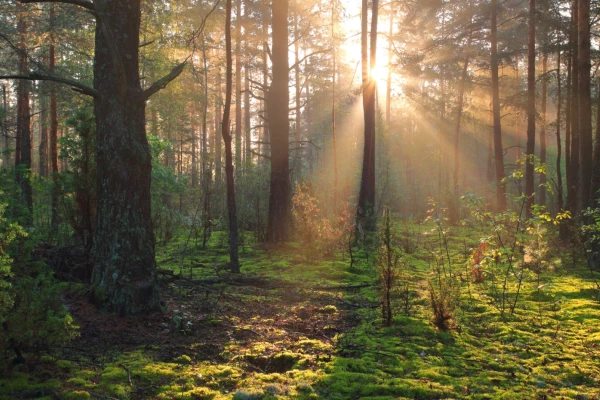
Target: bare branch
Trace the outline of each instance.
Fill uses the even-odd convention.
[[[147,89],[143,91],[142,95],[142,99],[146,100],[154,94],[160,90],[165,88],[169,83],[180,75],[184,68],[187,63],[187,59],[172,69],[169,74],[161,78],[154,83]]]
[[[92,11],[96,10],[93,2],[85,0],[19,0],[19,2],[24,4],[31,3],[62,3],[76,5],[87,9]]]
[[[289,70],[292,70],[302,63],[307,59],[317,54],[326,53],[330,52],[332,50],[330,49],[325,49],[321,50],[318,50],[306,55],[300,59],[295,63],[291,66],[290,65]]]
[[[77,81],[65,78],[58,77],[56,76],[44,75],[37,73],[32,72],[27,75],[4,75],[0,76],[0,80],[3,79],[18,79],[22,80],[43,81],[52,81],[65,84],[70,86],[76,91],[81,93],[95,98],[100,97],[99,92],[95,89],[92,88]]]

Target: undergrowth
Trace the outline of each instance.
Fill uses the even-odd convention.
[[[317,261],[308,261],[302,244],[287,244],[272,247],[258,244],[249,233],[241,250],[243,275],[254,279],[250,284],[205,283],[216,276],[228,279],[217,267],[226,263],[227,251],[221,244],[221,232],[214,232],[204,251],[181,234],[157,249],[160,268],[181,277],[163,282],[164,311],[151,317],[128,320],[89,313],[83,302],[76,302],[72,312],[82,326],[81,339],[32,365],[14,368],[10,376],[0,379],[0,398],[10,398],[33,390],[49,399],[56,395],[69,399],[102,398],[137,399],[318,399],[548,398],[596,398],[600,393],[600,325],[600,306],[595,299],[595,286],[583,259],[572,259],[572,252],[561,250],[553,224],[518,233],[519,251],[500,255],[497,243],[486,239],[487,227],[468,222],[463,226],[448,226],[441,212],[440,218],[420,223],[394,221],[395,242],[402,258],[402,288],[406,287],[406,296],[395,297],[405,312],[393,313],[389,326],[382,326],[381,292],[377,284],[376,252],[359,244],[354,248],[351,268],[342,247],[333,256]],[[450,303],[443,303],[442,285],[451,285]],[[514,258],[505,289],[503,284],[509,256]],[[449,323],[435,322],[435,306]],[[480,267],[480,275],[473,274],[474,262]]]

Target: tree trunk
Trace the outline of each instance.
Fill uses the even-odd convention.
[[[370,60],[367,64],[367,34],[368,4],[367,0],[363,0],[362,5],[362,27],[361,42],[363,90],[364,132],[364,143],[361,182],[357,211],[357,222],[362,225],[363,229],[370,232],[374,231],[376,226],[375,205],[375,123],[376,117],[375,112],[376,82],[369,72],[374,69],[376,61],[376,52],[378,5],[378,0],[372,0],[372,10],[370,40]]]
[[[335,108],[336,104],[336,76],[337,70],[336,59],[337,55],[336,52],[335,19],[336,2],[333,0],[332,3],[331,29],[332,39],[332,54],[333,62],[332,85],[332,101],[331,108],[332,142],[333,164],[334,181],[333,186],[333,208],[334,214],[337,209],[338,193],[338,167],[337,154],[336,131],[336,112]]]
[[[242,160],[242,82],[241,77],[242,73],[241,46],[242,21],[241,14],[241,8],[242,0],[236,0],[236,21],[235,32],[236,36],[235,53],[235,102],[235,174],[239,177],[241,172]]]
[[[451,223],[456,223],[460,217],[459,196],[460,191],[459,186],[460,160],[459,146],[460,142],[460,135],[462,118],[464,103],[464,94],[468,71],[469,59],[469,54],[472,38],[473,31],[471,30],[468,37],[465,52],[464,64],[463,66],[459,88],[456,123],[454,141],[454,160],[453,183],[453,198],[450,203],[449,211],[449,215]]]
[[[598,207],[598,201],[600,198],[600,151],[600,82],[598,85],[598,104],[596,117],[595,140],[594,153],[593,166],[591,186],[591,196],[590,207]]]
[[[50,93],[50,163],[53,185],[51,195],[51,225],[53,233],[57,231],[59,219],[58,212],[58,174],[59,170],[58,155],[58,117],[57,96],[56,85],[52,83]],[[56,59],[55,50],[56,37],[55,26],[55,4],[51,4],[50,13],[50,36],[49,59],[49,72],[55,73],[55,63]]]
[[[388,48],[387,50],[388,54],[387,66],[388,70],[387,72],[386,93],[386,110],[385,115],[386,125],[390,130],[391,126],[391,88],[392,68],[393,40],[393,35],[395,8],[395,3],[392,2],[390,5],[391,8],[389,14]]]
[[[541,119],[542,117],[540,133],[540,161],[542,165],[546,165],[547,161],[547,133],[546,129],[547,119],[547,69],[548,55],[546,50],[544,49],[542,60],[542,81],[541,104]],[[546,205],[546,190],[547,176],[545,171],[539,174],[539,181],[540,185],[539,190],[539,196],[537,204],[544,206]]]
[[[572,46],[571,69],[571,110],[570,114],[571,126],[570,158],[569,167],[567,171],[567,181],[568,185],[567,192],[567,208],[574,216],[579,210],[578,198],[579,184],[579,166],[580,162],[579,153],[580,133],[579,120],[579,76],[577,68],[578,52],[578,32],[577,28],[578,22],[578,0],[573,0],[572,13],[571,39],[570,42]]]
[[[528,48],[528,104],[527,108],[528,114],[527,134],[525,178],[525,194],[527,197],[526,213],[527,217],[531,217],[532,213],[532,207],[534,203],[534,162],[533,158],[535,149],[535,131],[536,127],[535,114],[535,0],[529,0],[529,25]]]
[[[155,248],[151,216],[150,197],[151,155],[145,131],[145,100],[142,96],[138,68],[139,31],[141,14],[139,1],[106,0],[101,10],[96,7],[100,18],[97,20],[94,63],[94,87],[99,93],[94,102],[97,131],[97,220],[92,257],[94,264],[92,279],[95,300],[111,310],[127,315],[149,312],[159,309],[159,292],[156,276]]]
[[[269,91],[267,103],[271,150],[271,158],[270,187],[268,225],[267,238],[268,242],[287,241],[289,237],[290,197],[289,156],[289,89],[288,82],[289,78],[288,41],[288,0],[273,1],[272,8],[273,15],[272,22],[272,68],[273,78]]]
[[[557,106],[556,129],[557,151],[556,169],[557,177],[557,207],[559,212],[564,212],[563,193],[562,170],[561,162],[562,154],[561,127],[562,97],[561,87],[562,89],[561,70],[561,54],[559,50],[557,53]]]
[[[219,187],[222,181],[222,136],[217,133],[223,130],[221,126],[222,122],[221,120],[222,112],[222,79],[221,74],[220,67],[217,67],[216,85],[217,87],[216,111],[215,116],[215,184]]]
[[[7,119],[9,108],[8,110],[7,95],[7,90],[6,85],[2,85],[2,95],[4,115],[4,119],[2,122],[3,147],[2,162],[2,166],[4,169],[8,168],[10,161],[10,155],[9,151],[10,146],[8,128],[8,123]]]
[[[25,80],[18,80],[17,105],[17,142],[16,161],[15,166],[20,168],[17,171],[17,181],[20,185],[22,198],[30,213],[26,220],[28,225],[32,223],[33,204],[32,189],[30,179],[28,176],[31,171],[31,124],[30,101],[30,82]],[[19,73],[22,75],[28,75],[27,42],[27,23],[24,6],[19,6],[20,9],[17,28],[19,37]]]
[[[501,211],[506,210],[506,189],[503,181],[505,176],[503,158],[503,153],[500,108],[499,89],[498,63],[497,44],[497,17],[498,7],[497,0],[492,0],[491,7],[491,31],[490,35],[491,53],[492,96],[493,124],[493,136],[495,167],[496,191],[496,210]]]
[[[47,97],[44,93],[40,93],[40,112],[39,125],[40,139],[39,146],[38,150],[39,160],[38,172],[40,176],[44,178],[48,178],[49,174],[48,173],[48,106]]]
[[[225,155],[226,163],[225,167],[226,175],[227,197],[227,202],[229,226],[230,269],[234,273],[240,273],[240,267],[238,253],[238,244],[239,246],[236,204],[235,196],[234,171],[232,149],[232,138],[230,132],[230,122],[229,124],[232,93],[232,71],[233,67],[231,38],[232,0],[227,0],[226,5],[226,19],[225,23],[226,49],[227,64],[226,67],[226,95],[223,113],[222,128],[222,134],[225,147]]]
[[[197,134],[199,129],[197,120],[196,116],[195,107],[191,107],[190,119],[191,119],[192,134],[191,163],[191,187],[194,188],[198,187],[198,172],[197,149],[198,138]]]
[[[580,152],[580,167],[581,203],[582,209],[586,209],[590,205],[591,193],[591,184],[593,164],[591,109],[590,60],[590,0],[579,0],[578,19],[578,64],[579,86],[579,124]]]

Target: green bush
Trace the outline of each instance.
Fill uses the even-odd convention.
[[[19,362],[23,362],[23,352],[39,352],[67,342],[75,335],[76,329],[73,320],[60,300],[60,289],[51,272],[43,263],[34,261],[31,257],[33,241],[25,231],[16,223],[5,217],[6,204],[0,204],[0,347],[1,351],[0,366],[6,364],[8,355],[14,352]]]

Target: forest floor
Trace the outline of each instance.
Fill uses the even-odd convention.
[[[431,277],[432,251],[438,245],[435,238],[422,233],[430,229],[417,224],[404,233],[401,280],[408,285],[391,327],[382,327],[374,255],[359,249],[352,267],[346,253],[327,259],[313,259],[311,251],[296,244],[268,247],[252,243],[249,233],[241,250],[243,276],[233,276],[217,271],[227,261],[224,236],[215,234],[207,250],[200,249],[188,238],[180,238],[158,249],[164,311],[148,316],[125,318],[99,312],[87,302],[83,285],[73,285],[65,294],[65,302],[81,328],[79,337],[63,348],[16,367],[9,377],[0,378],[0,398],[88,399],[321,399],[431,399],[454,398],[493,399],[600,398],[600,305],[596,283],[581,261],[574,262],[572,254],[554,242],[554,267],[538,277],[524,279],[515,313],[501,312],[501,307],[489,292],[489,285],[471,283],[467,273],[468,248],[477,246],[478,235],[461,228],[451,230],[447,249],[462,280],[460,303],[455,312],[452,330],[442,331],[434,327],[427,283]]]

